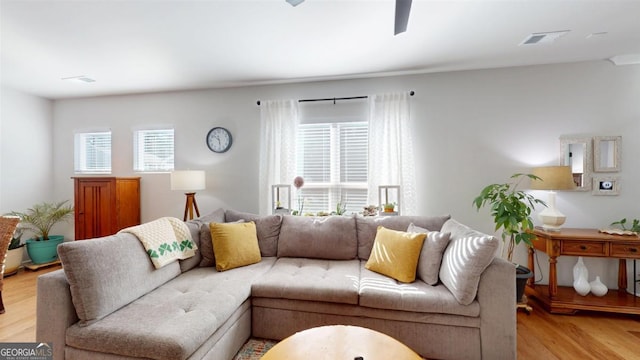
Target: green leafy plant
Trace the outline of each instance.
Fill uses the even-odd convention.
[[[346,213],[346,202],[341,201],[339,202],[338,202],[336,206],[336,210],[333,213],[333,214],[338,215],[342,215]]]
[[[533,241],[536,237],[532,232],[534,226],[530,216],[536,204],[542,205],[546,207],[546,203],[521,190],[517,190],[518,186],[523,179],[528,178],[535,180],[541,180],[541,178],[531,174],[526,174],[518,173],[511,176],[512,182],[501,184],[493,184],[486,186],[474,200],[473,205],[478,211],[486,205],[490,205],[491,216],[493,217],[495,225],[495,231],[502,230],[501,235],[503,241],[508,242],[507,255],[507,260],[512,261],[514,247],[523,242],[528,246],[533,246]]]
[[[632,222],[631,227],[627,228],[626,226],[627,222],[626,218],[621,219],[621,220],[614,222],[609,225],[614,226],[620,226],[622,230],[627,230],[632,231],[638,233],[640,233],[640,220],[638,219],[633,219]]]
[[[15,230],[15,231],[9,244],[8,250],[11,250],[19,248],[23,246],[25,245],[21,242],[21,238],[23,234],[23,229],[19,227]]]
[[[37,240],[49,240],[49,234],[52,227],[59,222],[64,221],[68,221],[74,211],[73,206],[65,204],[69,201],[64,201],[56,203],[49,203],[45,202],[37,204],[23,212],[12,211],[9,215],[18,216],[21,220],[21,224],[35,233]]]

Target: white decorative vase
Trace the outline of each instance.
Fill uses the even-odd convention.
[[[581,255],[578,259],[577,263],[574,265],[573,270],[573,280],[574,282],[579,278],[581,274],[584,274],[584,276],[588,281],[588,270],[585,265],[582,258]]]
[[[587,278],[582,275],[580,275],[578,279],[574,281],[573,286],[577,293],[583,296],[585,296],[590,292],[591,288],[591,287],[587,279]]]
[[[588,281],[588,270],[584,264],[582,257],[579,257],[577,262],[573,269],[573,273],[574,277],[573,286],[577,293],[585,297],[591,290],[591,286]]]
[[[590,282],[590,290],[595,296],[599,296],[600,297],[606,295],[608,291],[608,289],[601,281],[599,276],[596,276],[596,278],[594,281]]]

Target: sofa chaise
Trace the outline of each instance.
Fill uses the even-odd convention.
[[[515,266],[495,255],[498,240],[469,228],[446,216],[399,216],[387,217],[335,216],[321,218],[273,215],[262,216],[220,209],[213,213],[186,223],[197,249],[193,256],[155,268],[145,248],[135,235],[125,232],[103,238],[63,243],[58,249],[64,269],[38,276],[36,341],[53,343],[54,359],[231,359],[250,336],[279,340],[307,328],[331,324],[357,325],[383,332],[406,344],[424,357],[432,359],[516,359]],[[371,270],[379,252],[380,230],[400,233],[428,232],[419,249],[414,282],[403,282]],[[243,223],[254,225],[259,251],[257,262],[223,271],[215,268],[218,248],[212,241],[212,225]],[[431,234],[445,239],[436,246]]]

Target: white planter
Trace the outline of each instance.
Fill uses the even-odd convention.
[[[5,261],[5,265],[4,276],[11,275],[17,272],[22,263],[24,250],[24,246],[14,249],[8,251]]]

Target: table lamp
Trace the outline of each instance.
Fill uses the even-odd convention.
[[[181,190],[185,191],[186,201],[183,220],[187,221],[187,213],[189,221],[194,218],[193,213],[195,208],[196,216],[200,216],[195,197],[195,190],[202,190],[206,188],[205,171],[201,170],[182,170],[180,171],[173,171],[171,174],[171,190]]]
[[[543,229],[547,231],[559,231],[561,227],[565,222],[566,216],[559,211],[556,207],[556,194],[555,190],[572,190],[576,187],[573,178],[572,171],[570,166],[547,166],[543,167],[538,167],[533,169],[532,174],[539,177],[542,180],[531,180],[531,189],[536,190],[549,190],[548,197],[547,206],[538,216],[543,223]]]

